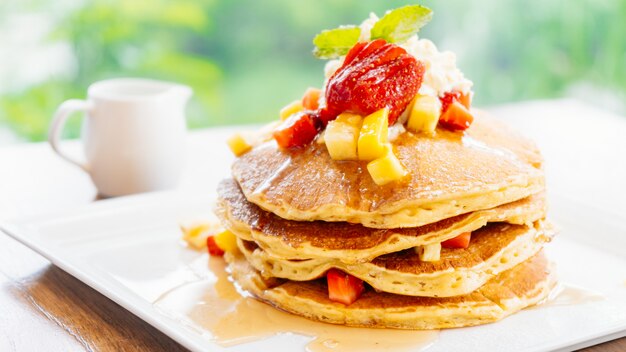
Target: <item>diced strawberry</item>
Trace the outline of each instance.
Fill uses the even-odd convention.
[[[273,136],[281,148],[290,148],[303,146],[311,142],[316,136],[321,127],[321,122],[317,112],[303,111],[292,115],[281,123],[274,132]]]
[[[469,110],[471,105],[471,93],[466,94],[460,93],[458,100],[465,108]]]
[[[452,91],[454,92],[449,92],[445,93],[443,97],[440,98],[442,105],[441,109],[442,113],[446,111],[450,104],[454,102],[454,101],[458,101],[464,106],[468,109],[470,109],[471,101],[471,97],[469,93],[467,95],[457,91]]]
[[[350,112],[365,116],[386,107],[390,108],[389,119],[389,125],[393,124],[415,95],[420,88],[424,73],[424,66],[405,50],[397,45],[388,43],[381,39],[365,43],[357,43],[347,54],[343,64],[330,78],[326,88],[326,97],[327,110],[333,118],[343,112]]]
[[[350,305],[359,298],[364,290],[364,285],[363,281],[353,276],[333,268],[328,271],[326,275],[327,277],[328,291],[330,300],[342,303],[346,305]]]
[[[320,109],[316,112],[319,117],[321,123],[324,129],[328,123],[329,122],[333,120],[337,117],[337,114],[333,113],[332,111],[325,107]]]
[[[209,236],[207,239],[207,245],[208,251],[211,256],[223,256],[224,252],[217,244],[214,236]]]
[[[441,115],[439,120],[439,124],[444,127],[451,130],[464,130],[468,128],[473,121],[473,116],[466,107],[457,101],[453,101],[448,107]]]
[[[462,92],[454,91],[445,93],[443,97],[440,97],[440,102],[441,100],[442,105],[441,109],[442,113],[446,111],[450,104],[455,101],[458,101],[464,106],[468,109],[470,109],[471,101],[471,94],[463,94]]]
[[[305,92],[305,93],[302,99],[302,106],[307,110],[317,110],[319,106],[319,98],[321,94],[321,90],[316,88],[308,88]]]
[[[470,241],[471,237],[471,232],[465,232],[451,239],[442,242],[441,244],[443,248],[468,248],[469,246]]]
[[[444,113],[453,102],[458,100],[460,96],[460,92],[446,92],[443,97],[440,97],[441,105],[441,112]]]

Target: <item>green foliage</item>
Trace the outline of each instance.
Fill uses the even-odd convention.
[[[371,39],[384,39],[389,42],[403,42],[415,34],[432,19],[432,10],[423,6],[417,5],[409,5],[388,12],[377,21],[371,30]]]
[[[320,29],[360,23],[372,11],[382,16],[386,10],[415,4],[415,1],[343,0],[294,1],[290,0],[257,1],[177,0],[90,0],[77,7],[68,8],[43,0],[22,1],[22,11],[40,11],[61,19],[49,38],[49,42],[65,42],[71,45],[75,61],[70,76],[51,77],[42,83],[0,95],[0,124],[6,124],[24,138],[31,140],[45,139],[50,117],[61,102],[71,98],[83,98],[90,83],[102,79],[124,76],[137,76],[170,80],[189,85],[195,90],[188,114],[190,127],[269,121],[276,118],[279,109],[288,102],[299,97],[308,86],[321,86],[324,61],[311,56],[311,40]],[[626,91],[626,25],[622,18],[626,11],[626,2],[619,0],[580,0],[574,6],[566,0],[531,0],[523,2],[511,0],[485,0],[478,2],[457,0],[422,2],[437,14],[419,34],[434,41],[441,48],[457,52],[459,66],[474,83],[476,104],[490,104],[524,99],[558,97],[566,94],[572,85],[583,82],[605,87],[623,95]],[[79,119],[73,119],[68,131],[70,136],[78,136]],[[6,17],[6,11],[0,11],[0,22]]]
[[[313,52],[316,57],[324,59],[338,58],[344,55],[346,55],[352,46],[357,43],[361,32],[360,28],[355,26],[346,26],[328,30],[324,30],[315,36],[313,40],[313,43],[315,47]]]

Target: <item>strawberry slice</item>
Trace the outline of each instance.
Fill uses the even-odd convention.
[[[302,111],[292,115],[281,123],[276,129],[273,134],[273,136],[281,148],[291,148],[303,146],[311,142],[316,136],[322,125],[318,113],[309,111]]]
[[[469,246],[470,241],[471,237],[471,232],[465,232],[451,239],[442,242],[441,244],[443,248],[468,248]]]
[[[330,300],[348,305],[349,305],[359,298],[364,290],[364,285],[363,281],[353,276],[333,268],[328,271],[326,275],[327,277],[328,291]]]
[[[451,130],[464,130],[468,128],[473,121],[473,116],[465,106],[458,101],[453,101],[441,115],[439,119],[439,124],[444,127]]]
[[[215,240],[215,236],[209,236],[207,239],[207,245],[208,251],[211,256],[222,256],[224,255],[224,251],[218,246]]]
[[[350,112],[365,116],[386,107],[390,109],[389,118],[389,125],[393,124],[415,95],[420,88],[424,73],[424,66],[402,48],[394,44],[387,43],[384,39],[378,39],[370,42],[355,44],[346,56],[343,64],[330,78],[326,88],[326,102],[328,111],[335,117],[341,112]]]

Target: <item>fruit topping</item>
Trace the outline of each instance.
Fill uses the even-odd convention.
[[[470,109],[471,98],[469,94],[464,94],[460,92],[455,91],[453,92],[449,92],[445,93],[443,97],[440,98],[441,102],[441,112],[445,112],[450,105],[455,101],[458,101],[464,106],[468,109]]]
[[[330,300],[348,305],[349,305],[359,298],[364,290],[364,284],[362,280],[333,268],[328,271],[326,275],[327,277],[328,292]]]
[[[367,164],[367,169],[374,182],[378,185],[384,185],[391,182],[399,180],[408,175],[408,171],[404,167],[394,153],[391,144],[387,144],[385,147],[385,153],[379,158],[372,161]]]
[[[228,230],[224,230],[214,235],[211,235],[206,238],[206,244],[208,251],[211,256],[223,256],[225,252],[231,252],[236,250],[237,248],[236,236]]]
[[[383,108],[371,114],[370,114],[364,118],[358,141],[358,156],[359,160],[371,161],[384,155],[386,150],[385,146],[388,140],[388,120],[389,108]]]
[[[316,88],[308,88],[305,92],[303,97],[302,100],[301,105],[304,109],[311,110],[317,110],[319,107],[319,99],[321,94],[321,90]]]
[[[467,108],[458,101],[453,101],[441,115],[439,122],[442,126],[448,129],[453,130],[464,130],[468,128],[473,121],[473,116]]]
[[[470,242],[471,236],[471,232],[465,232],[453,238],[442,242],[441,244],[443,248],[468,248]]]
[[[218,246],[215,240],[215,236],[209,236],[206,241],[209,254],[212,256],[222,256],[224,255],[224,251]]]
[[[278,144],[282,148],[290,148],[303,146],[311,142],[317,135],[322,125],[319,117],[319,113],[310,111],[300,111],[292,115],[282,122],[275,130],[273,135]]]
[[[238,157],[244,154],[249,151],[252,147],[241,134],[238,133],[230,137],[227,141],[227,143],[233,154]]]
[[[223,230],[219,222],[209,222],[203,221],[201,222],[195,222],[187,224],[181,224],[180,228],[183,234],[182,238],[187,244],[193,248],[198,249],[204,249],[206,246],[207,237],[208,237]]]
[[[385,107],[389,108],[389,124],[393,124],[416,94],[420,87],[424,73],[424,66],[402,48],[397,45],[388,43],[382,39],[377,39],[366,43],[362,42],[357,43],[347,54],[343,64],[331,77],[328,82],[325,95],[328,110],[336,115],[342,112],[349,112],[358,114],[363,116],[371,114]]]
[[[457,99],[465,108],[469,110],[471,105],[471,96],[469,93],[467,94],[460,93],[458,99]]]
[[[292,115],[303,110],[304,108],[302,102],[303,101],[298,100],[294,101],[293,101],[284,107],[280,110],[279,115],[281,120],[284,120],[288,118]]]
[[[237,249],[236,237],[230,230],[225,230],[215,235],[215,242],[219,248],[226,252],[231,252]]]
[[[411,104],[406,128],[414,132],[422,132],[430,134],[434,132],[440,117],[441,111],[441,101],[437,97],[417,95]]]
[[[422,246],[416,247],[416,250],[421,261],[428,262],[432,262],[440,260],[441,249],[442,247],[441,243],[433,243],[435,244],[430,244]]]
[[[361,116],[355,114],[343,113],[338,116],[335,120],[329,122],[324,133],[324,141],[330,155],[333,160],[358,160],[357,147],[358,141],[363,120]]]

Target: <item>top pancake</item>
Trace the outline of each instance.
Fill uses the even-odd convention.
[[[406,180],[381,186],[376,185],[368,173],[365,161],[335,161],[331,159],[324,145],[314,142],[302,149],[280,150],[274,141],[264,143],[237,159],[232,166],[233,175],[249,201],[285,219],[304,221],[322,220],[352,222],[375,228],[417,227],[468,212],[491,208],[530,196],[543,190],[544,186],[541,155],[534,144],[483,113],[474,110],[475,120],[471,127],[463,133],[438,129],[435,136],[404,133],[394,141],[395,153],[411,175]]]

